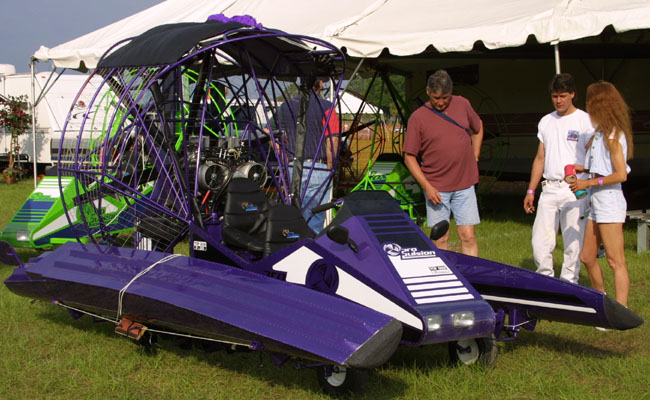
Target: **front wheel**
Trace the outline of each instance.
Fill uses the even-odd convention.
[[[484,338],[467,339],[451,342],[449,342],[449,348],[450,360],[452,364],[457,364],[470,365],[478,362],[481,365],[490,367],[495,365],[498,353],[498,349],[495,337]]]
[[[322,366],[317,369],[318,380],[321,387],[326,394],[336,396],[352,393],[360,392],[364,387],[368,378],[368,371],[364,370],[352,369],[341,366],[331,366]]]

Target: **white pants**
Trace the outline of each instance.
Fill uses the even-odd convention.
[[[554,269],[552,253],[556,245],[556,237],[559,226],[561,230],[564,246],[564,259],[561,271],[560,278],[577,284],[580,267],[580,261],[579,257],[584,236],[584,229],[586,225],[585,211],[588,205],[587,197],[578,200],[565,181],[544,181],[542,187],[542,192],[538,201],[537,210],[532,232],[532,243],[534,259],[538,273],[550,276],[554,276]]]

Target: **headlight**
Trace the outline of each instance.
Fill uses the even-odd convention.
[[[467,311],[463,312],[459,312],[452,314],[452,325],[456,328],[466,328],[471,326],[474,324],[475,318],[473,312]]]
[[[427,322],[427,330],[428,332],[432,332],[440,329],[442,325],[442,317],[439,315],[431,315],[433,316],[428,316],[426,320]]]
[[[30,232],[28,231],[17,231],[16,234],[16,240],[20,242],[28,242],[29,240]]]

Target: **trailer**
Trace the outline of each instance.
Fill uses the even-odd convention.
[[[77,94],[88,79],[88,75],[76,73],[64,74],[54,74],[50,72],[44,72],[35,74],[35,99],[29,102],[36,104],[35,113],[36,125],[34,131],[29,130],[19,137],[19,161],[25,169],[32,169],[35,163],[39,172],[44,171],[47,167],[55,165],[58,158],[60,140],[69,112],[72,117],[69,122],[71,129],[81,121],[74,116],[83,115],[91,99],[77,98]],[[5,65],[0,71],[0,96],[19,96],[24,95],[32,99],[32,77],[30,73],[15,73],[13,67]],[[3,128],[0,128],[0,167],[8,163],[10,147],[10,133]],[[98,130],[103,121],[96,119],[92,122],[98,124]],[[34,147],[36,152],[36,159],[34,159]],[[93,85],[94,81],[87,84]]]

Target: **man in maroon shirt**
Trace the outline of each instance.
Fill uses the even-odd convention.
[[[452,95],[453,83],[447,72],[440,69],[429,77],[426,90],[429,101],[412,113],[409,119],[403,149],[405,156],[405,163],[413,176],[424,190],[427,204],[427,225],[431,227],[440,221],[449,219],[452,212],[456,223],[463,254],[478,256],[478,248],[475,237],[474,228],[480,221],[474,186],[478,181],[478,170],[477,163],[483,138],[483,123],[466,98]],[[439,249],[448,249],[449,231],[443,237],[434,242]]]

